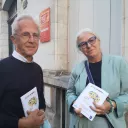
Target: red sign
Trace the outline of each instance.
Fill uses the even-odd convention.
[[[48,8],[44,10],[40,13],[40,31],[41,29],[40,38],[40,42],[46,42],[50,41],[50,8]]]

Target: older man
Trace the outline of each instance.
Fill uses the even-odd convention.
[[[44,123],[44,117],[45,119],[44,112],[41,110],[45,110],[45,101],[43,93],[43,74],[40,66],[34,62],[33,61],[33,56],[36,52],[38,48],[39,42],[39,31],[38,27],[36,23],[32,17],[28,15],[22,15],[24,16],[17,17],[14,22],[12,26],[12,34],[11,39],[13,43],[15,46],[15,50],[11,56],[0,61],[0,128],[36,128],[40,127],[40,125]],[[35,86],[37,89],[39,100],[39,109],[36,110],[31,112],[28,112],[28,117],[25,117],[22,105],[20,98],[22,96],[34,88]]]

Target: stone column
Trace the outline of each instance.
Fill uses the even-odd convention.
[[[67,56],[68,52],[68,36],[67,38],[68,32],[68,0],[55,0],[55,4],[52,5],[55,6],[51,8],[51,28],[52,32],[51,33],[51,37],[54,42],[55,46],[55,70],[67,70],[68,66],[68,61],[66,60],[68,60]]]
[[[7,25],[8,13],[6,11],[0,10],[0,60],[4,58],[8,57],[9,53],[8,42],[8,23]]]

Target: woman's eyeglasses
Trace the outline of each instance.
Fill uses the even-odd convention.
[[[93,36],[89,38],[88,41],[79,43],[78,46],[78,48],[82,48],[84,46],[88,46],[88,44],[92,45],[93,44],[96,42],[96,36]]]

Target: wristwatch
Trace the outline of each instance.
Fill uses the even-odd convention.
[[[110,104],[110,108],[111,107],[109,112],[113,112],[115,108],[114,109],[113,101],[109,98],[107,98],[107,100]]]

